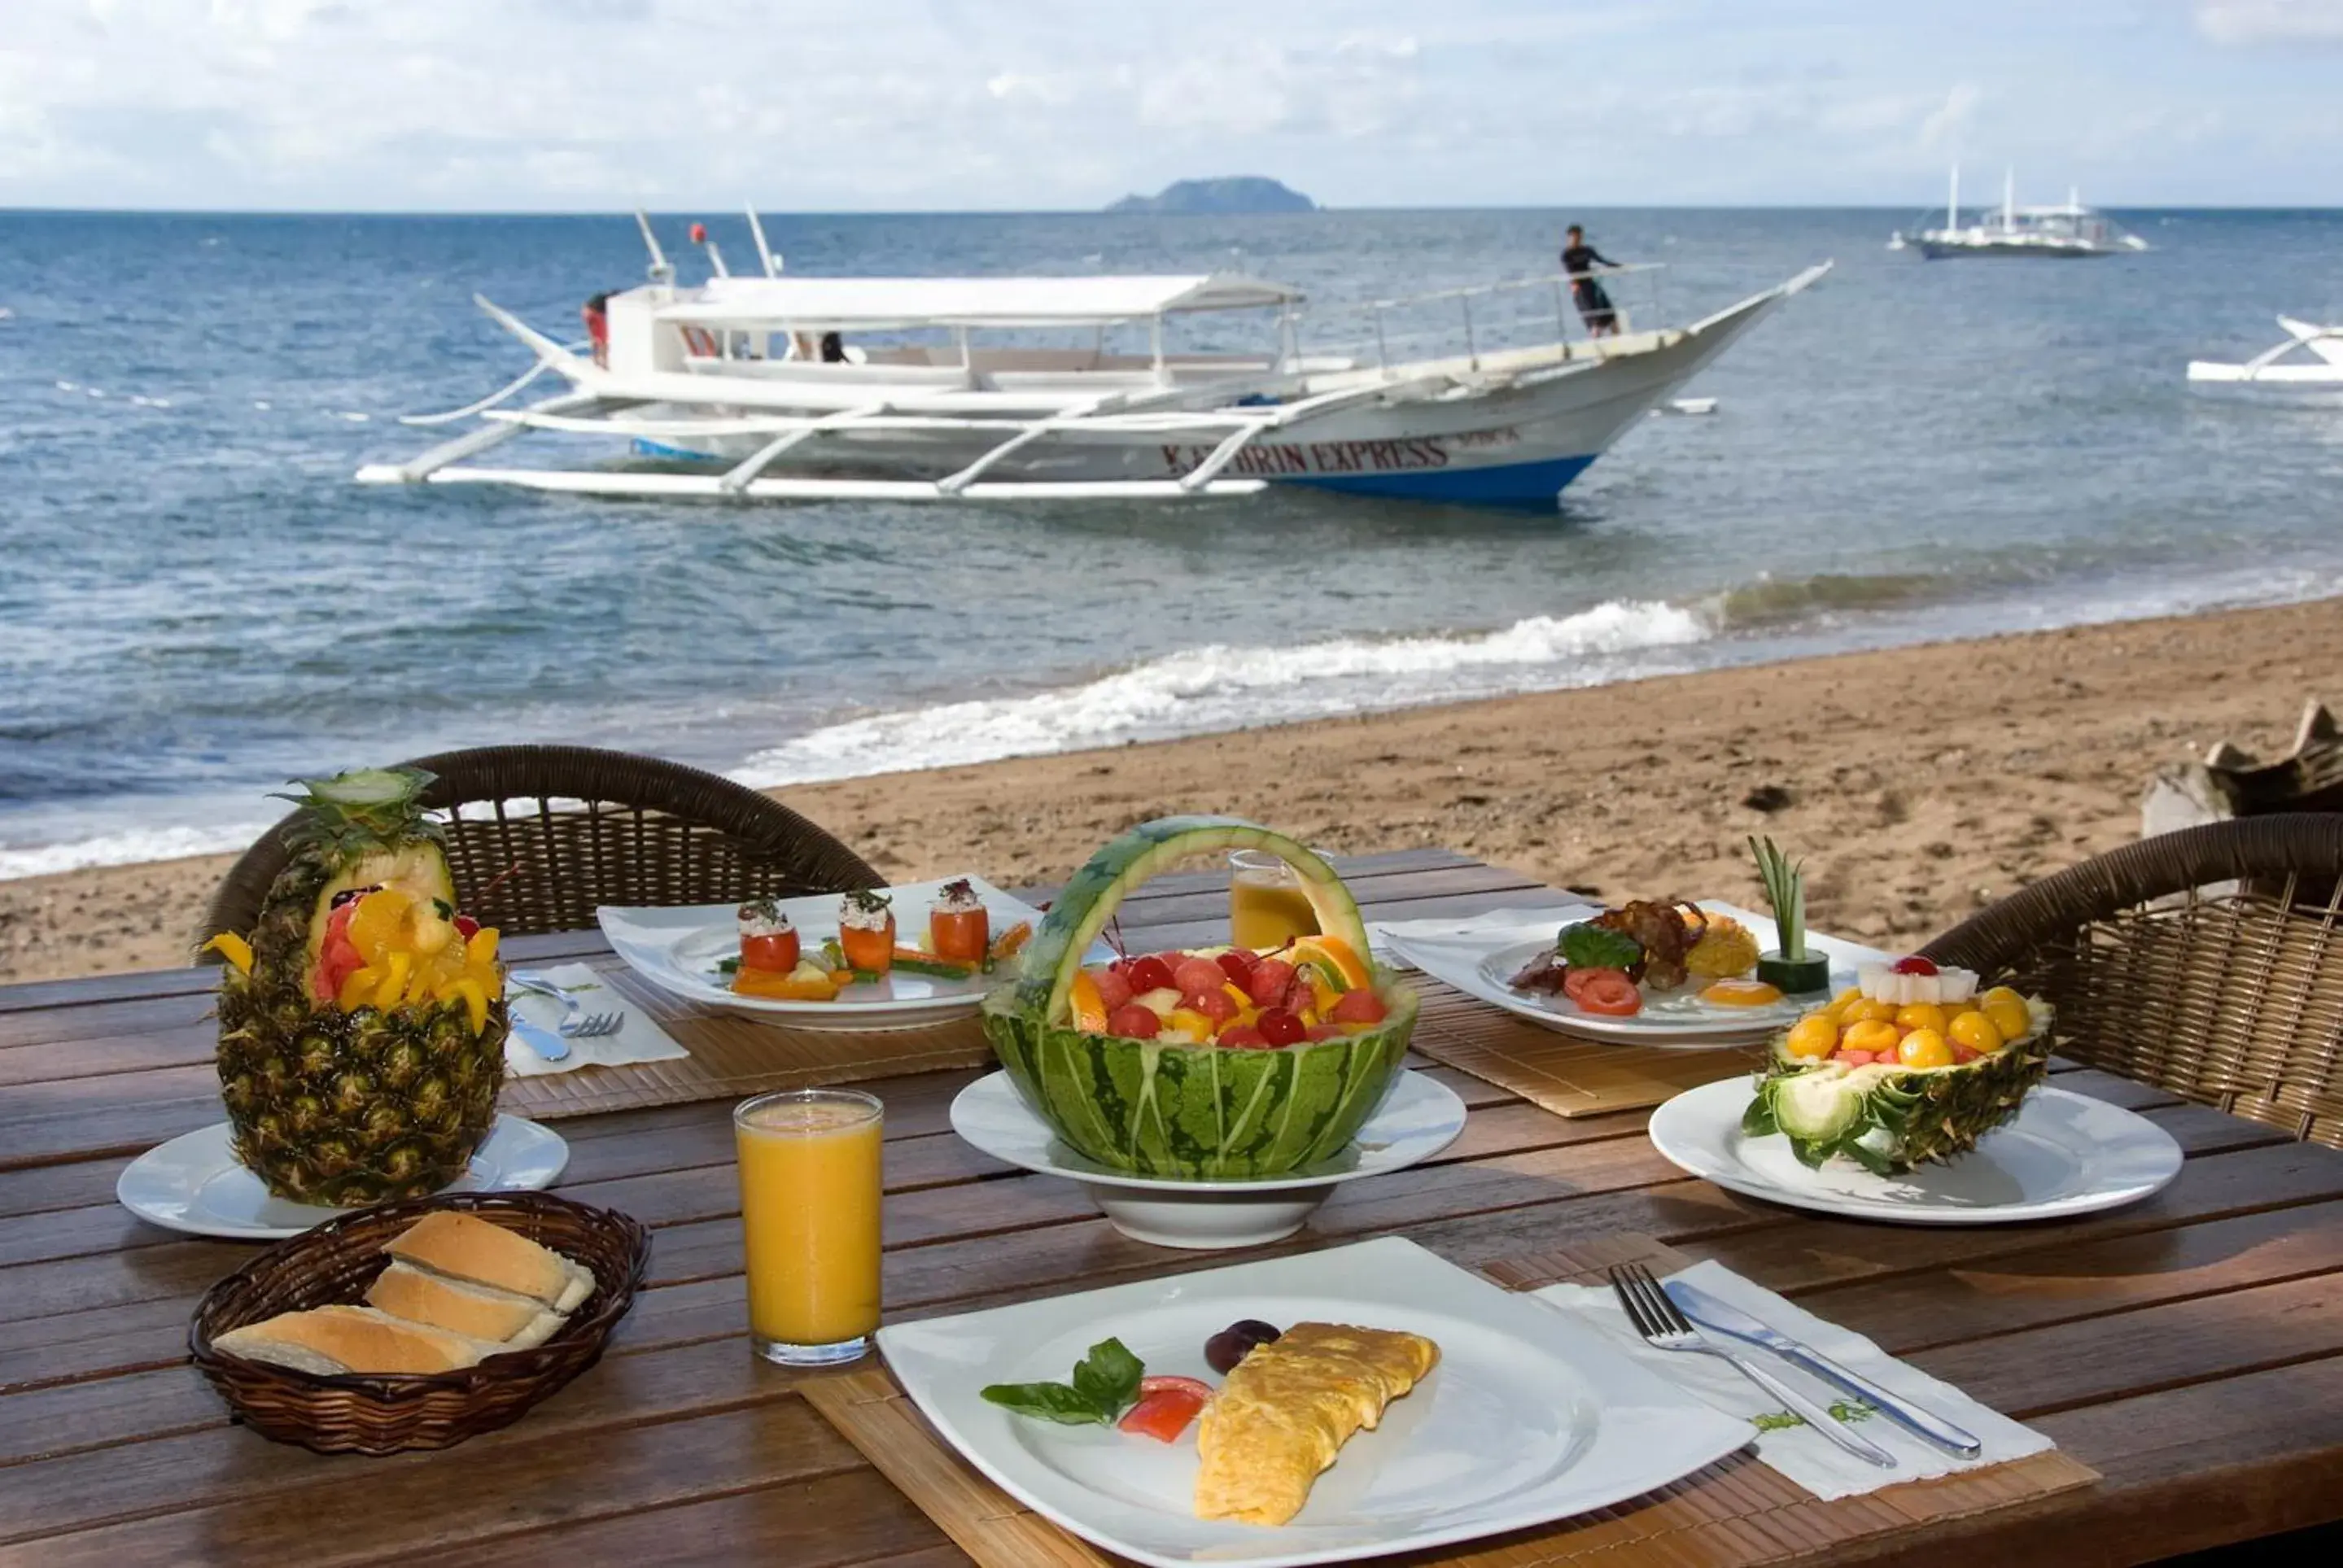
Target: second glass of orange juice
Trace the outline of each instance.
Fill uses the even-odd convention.
[[[746,1268],[752,1344],[764,1358],[788,1365],[830,1365],[859,1358],[880,1323],[883,1107],[877,1098],[856,1091],[821,1089],[770,1093],[743,1101],[734,1114],[746,1250]]]
[[[1279,948],[1296,938],[1319,932],[1314,910],[1297,874],[1282,859],[1263,851],[1241,849],[1229,854],[1232,871],[1230,914],[1232,943],[1260,951]]]

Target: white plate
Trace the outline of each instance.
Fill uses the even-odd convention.
[[[242,1240],[285,1240],[352,1210],[300,1204],[269,1196],[261,1179],[236,1162],[230,1149],[230,1125],[224,1121],[166,1141],[134,1160],[117,1179],[116,1199],[135,1214],[156,1225],[191,1234]],[[502,1113],[472,1157],[467,1173],[443,1191],[457,1192],[541,1190],[552,1184],[566,1166],[569,1148],[558,1133],[536,1122]]]
[[[1339,1183],[1406,1168],[1437,1153],[1455,1139],[1466,1122],[1466,1107],[1453,1090],[1423,1074],[1408,1070],[1398,1075],[1382,1105],[1348,1148],[1328,1161],[1283,1176],[1232,1181],[1192,1181],[1125,1173],[1091,1161],[1063,1144],[1022,1100],[1007,1072],[995,1072],[970,1085],[956,1097],[950,1112],[953,1130],[983,1153],[1025,1170],[1080,1181],[1115,1228],[1144,1243],[1190,1249],[1214,1249],[1258,1244],[1292,1234]]]
[[[1559,1032],[1601,1040],[1667,1049],[1705,1050],[1764,1040],[1818,1004],[1819,997],[1788,998],[1761,1009],[1734,1009],[1701,1001],[1692,989],[1659,997],[1646,990],[1644,1010],[1626,1018],[1588,1013],[1565,997],[1519,991],[1506,982],[1540,951],[1551,947],[1560,928],[1600,913],[1593,905],[1523,913],[1518,923],[1485,916],[1442,934],[1423,930],[1423,921],[1395,930],[1386,925],[1381,931],[1385,945],[1416,968],[1474,997]],[[1888,955],[1873,949],[1809,932],[1809,948],[1831,959],[1833,991],[1854,984],[1857,964],[1888,960]],[[1703,901],[1704,910],[1740,920],[1765,950],[1775,946],[1778,933],[1771,918],[1725,903]]]
[[[1665,1102],[1650,1118],[1649,1137],[1664,1157],[1693,1174],[1746,1195],[1824,1213],[1902,1223],[1976,1225],[2063,1218],[2125,1205],[2148,1197],[2171,1181],[2184,1162],[2181,1149],[2161,1127],[2127,1110],[2047,1084],[2032,1091],[2013,1120],[1984,1136],[1968,1155],[1893,1177],[1876,1176],[1850,1163],[1835,1160],[1817,1171],[1801,1165],[1780,1133],[1753,1139],[1741,1132],[1741,1119],[1752,1097],[1751,1080],[1735,1077],[1684,1092]]]
[[[1211,1562],[1274,1568],[1352,1561],[1528,1528],[1642,1494],[1720,1459],[1748,1442],[1751,1429],[1628,1360],[1567,1316],[1504,1291],[1400,1238],[1154,1280],[977,1312],[881,1327],[877,1339],[896,1377],[939,1432],[987,1476],[1037,1512],[1102,1548],[1161,1568]],[[1442,1362],[1420,1386],[1389,1408],[1379,1429],[1354,1435],[1292,1523],[1272,1528],[1195,1519],[1191,1506],[1197,1463],[1193,1429],[1170,1446],[1107,1428],[1061,1426],[1014,1415],[979,1396],[989,1382],[1064,1380],[1092,1343],[1115,1336],[1156,1372],[1219,1380],[1203,1361],[1204,1340],[1243,1317],[1280,1325],[1315,1320],[1422,1332],[1440,1344]]]
[[[971,1015],[1000,976],[980,974],[964,981],[897,972],[875,985],[850,986],[834,1001],[821,1002],[748,997],[734,992],[716,964],[738,954],[737,904],[634,908],[605,906],[597,910],[599,927],[620,958],[652,984],[687,1000],[816,1030],[847,1031],[909,1029]],[[777,901],[799,933],[804,950],[816,953],[824,940],[838,935],[840,896],[823,894]],[[887,889],[897,912],[899,943],[916,946],[926,930],[929,910],[946,881],[962,879],[940,879]],[[1042,913],[979,878],[967,878],[989,911],[991,930],[996,937],[1021,920],[1039,925]]]

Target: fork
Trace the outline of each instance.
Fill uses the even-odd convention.
[[[567,1039],[597,1038],[615,1033],[623,1026],[625,1013],[621,1010],[586,1014],[581,999],[534,971],[513,970],[508,973],[508,980],[519,990],[558,1000],[565,1005],[565,1015],[557,1027],[557,1033]]]
[[[1752,1362],[1704,1337],[1678,1310],[1646,1268],[1639,1264],[1624,1264],[1610,1269],[1611,1284],[1636,1331],[1648,1344],[1664,1351],[1704,1353],[1723,1359],[1798,1415],[1808,1426],[1844,1450],[1884,1469],[1898,1468],[1895,1456],[1835,1419],[1828,1411]]]

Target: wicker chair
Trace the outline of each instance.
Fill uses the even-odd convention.
[[[782,897],[880,886],[884,879],[837,839],[789,808],[731,780],[680,764],[620,752],[577,747],[528,745],[458,750],[414,760],[436,776],[424,802],[450,814],[445,841],[456,887],[466,911],[511,935],[591,928],[598,904],[661,905],[727,902],[758,895]],[[248,931],[256,922],[267,888],[288,860],[280,822],[263,834],[230,869],[215,895],[197,941],[221,930]]]
[[[2058,1010],[2056,1048],[2061,1055],[2332,1147],[2343,1147],[2343,814],[2281,814],[2187,829],[2143,840],[2057,873],[1990,907],[1926,946],[1925,956],[1996,976],[2046,996]]]

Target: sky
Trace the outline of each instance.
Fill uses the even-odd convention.
[[[2343,0],[0,0],[0,206],[367,211],[587,211],[758,206],[773,212],[1085,209],[1185,176],[1262,173],[1335,206],[1926,205],[1958,159],[1980,192],[2015,164],[2022,197],[2052,198],[2072,183],[2104,206],[2343,206]]]

